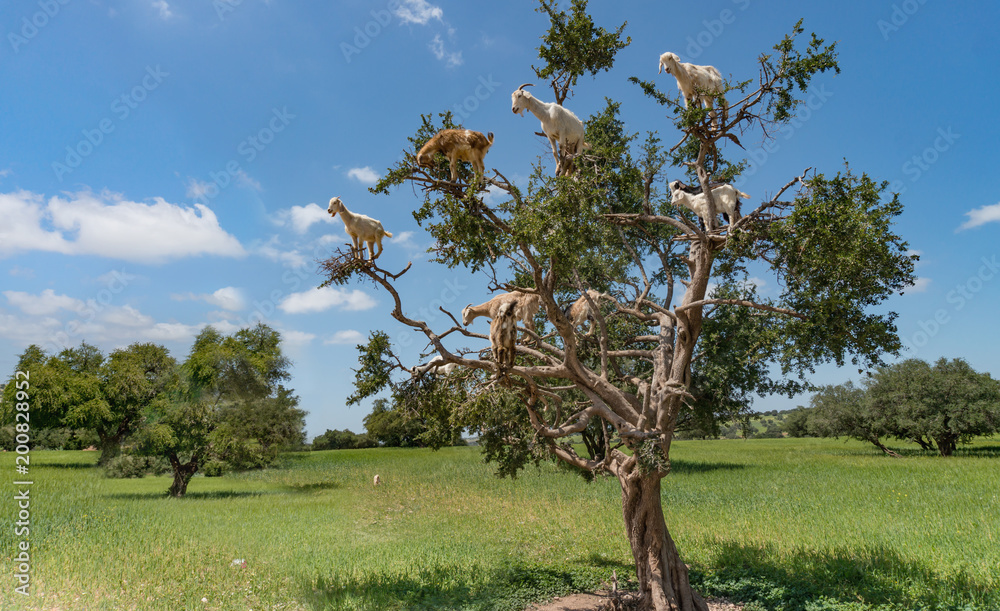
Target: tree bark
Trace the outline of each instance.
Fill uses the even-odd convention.
[[[110,435],[101,433],[101,431],[97,431],[100,441],[101,453],[98,462],[98,466],[107,466],[109,462],[120,454],[121,450],[121,435]]]
[[[168,492],[171,497],[183,497],[186,493],[187,486],[193,476],[197,472],[199,465],[198,456],[196,455],[187,463],[181,463],[176,453],[171,452],[168,457],[170,463],[173,470],[173,482]]]
[[[639,466],[634,464],[628,472],[619,471],[618,475],[623,494],[623,512],[626,530],[634,557],[639,585],[639,609],[653,611],[708,611],[707,605],[698,593],[691,588],[687,567],[682,561],[666,527],[661,504],[661,475],[657,473],[640,473]]]

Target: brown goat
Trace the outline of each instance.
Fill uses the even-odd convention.
[[[494,136],[491,131],[487,137],[480,132],[462,129],[445,129],[440,131],[423,146],[418,153],[416,159],[419,166],[432,167],[434,154],[440,152],[448,158],[449,162],[452,182],[457,182],[458,177],[457,168],[457,162],[462,161],[471,163],[476,173],[482,176],[485,170],[484,157],[494,142]]]

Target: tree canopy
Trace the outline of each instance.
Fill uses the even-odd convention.
[[[417,168],[409,156],[390,168],[372,191],[381,194],[408,183],[422,187],[424,200],[413,216],[435,239],[431,264],[466,267],[491,288],[537,295],[542,307],[534,329],[519,328],[510,347],[511,310],[500,310],[487,335],[469,330],[452,314],[454,325],[440,330],[407,314],[394,282],[412,267],[395,272],[341,253],[325,262],[329,283],[344,284],[357,277],[374,282],[393,298],[392,318],[424,335],[433,352],[464,369],[465,396],[452,415],[452,423],[479,434],[486,458],[497,462],[499,474],[512,475],[531,462],[554,457],[582,472],[611,474],[621,481],[626,528],[636,562],[640,608],[705,609],[704,602],[689,587],[687,572],[662,519],[660,485],[670,468],[669,449],[677,428],[713,411],[739,413],[756,392],[793,392],[808,387],[808,376],[819,363],[852,363],[863,369],[883,365],[883,355],[900,350],[892,313],[878,307],[913,282],[913,257],[892,224],[903,208],[897,196],[886,193],[887,185],[846,164],[832,173],[804,170],[725,224],[719,224],[711,183],[735,181],[746,166],[739,142],[750,134],[766,141],[793,117],[814,77],[826,71],[838,71],[836,47],[813,35],[803,46],[801,21],[770,53],[760,55],[758,78],[726,83],[713,111],[662,93],[654,82],[631,78],[680,132],[680,141],[667,150],[655,128],[641,137],[627,130],[621,104],[613,99],[585,122],[589,149],[575,155],[575,174],[556,176],[539,160],[525,184],[516,184],[496,168],[480,182],[452,183],[444,167]],[[578,75],[606,70],[628,40],[586,21],[586,1],[574,0],[572,17],[543,0],[540,8],[551,17],[535,70],[568,98]],[[386,337],[374,337],[363,350],[357,397],[371,396],[392,382],[393,371],[409,369],[394,355]],[[694,182],[711,209],[700,221],[686,208],[674,204],[666,184],[683,177]],[[424,115],[409,141],[415,151],[440,128],[455,127],[450,113]],[[579,298],[588,304],[591,314],[581,328],[564,311]],[[766,294],[755,289],[751,276],[768,273],[779,290]],[[578,433],[588,440],[582,453],[571,441]]]

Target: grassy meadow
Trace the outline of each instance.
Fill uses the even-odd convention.
[[[472,447],[441,450],[393,449],[318,452],[285,456],[281,468],[214,478],[195,477],[185,499],[165,498],[168,477],[112,481],[93,468],[95,452],[33,452],[31,456],[31,597],[15,594],[11,568],[0,596],[0,609],[127,609],[175,611],[179,609],[523,609],[527,603],[570,591],[597,587],[616,569],[619,576],[631,575],[631,555],[624,536],[617,481],[608,478],[590,484],[549,464],[527,470],[518,480],[498,480]],[[675,441],[672,473],[664,482],[663,500],[668,525],[700,591],[747,603],[746,610],[1000,610],[1000,442],[987,439],[949,459],[916,453],[894,461],[858,443],[815,439]],[[0,456],[7,474],[4,516],[15,516],[13,453]],[[8,525],[0,538],[10,568],[18,538]],[[375,489],[370,481],[377,472],[383,483]]]

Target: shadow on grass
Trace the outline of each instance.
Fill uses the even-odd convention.
[[[299,484],[285,484],[283,487],[284,490],[291,493],[308,493],[317,492],[339,488],[342,486],[338,483],[329,481],[327,482],[314,482]]]
[[[680,474],[698,474],[721,470],[736,470],[745,469],[746,465],[737,463],[721,462],[707,462],[691,461],[671,459],[670,464],[671,473]]]
[[[982,584],[976,584],[963,572],[942,579],[929,565],[904,559],[893,549],[883,546],[867,546],[863,548],[820,551],[777,552],[769,546],[751,546],[730,542],[721,547],[714,563],[717,568],[708,573],[692,569],[692,583],[703,594],[725,597],[734,602],[749,604],[748,608],[772,611],[867,609],[882,605],[894,609],[950,609],[972,611],[1000,608],[1000,596]]]
[[[282,492],[273,490],[257,491],[233,491],[221,490],[219,491],[194,491],[186,493],[182,499],[206,500],[247,498],[264,496],[278,494]],[[120,500],[158,500],[166,498],[170,498],[165,490],[161,491],[157,491],[140,493],[115,493],[103,495],[106,498]]]
[[[32,461],[32,466],[38,468],[78,469],[96,469],[100,467],[96,462],[89,462],[85,463],[79,462],[37,462]]]
[[[547,567],[516,563],[502,568],[483,569],[476,566],[431,567],[422,569],[415,575],[386,575],[373,573],[359,577],[343,578],[336,569],[331,577],[318,576],[303,582],[303,601],[315,610],[330,610],[347,608],[427,610],[460,609],[472,611],[519,611],[532,603],[571,593],[598,589],[612,570],[606,567],[578,566]]]

